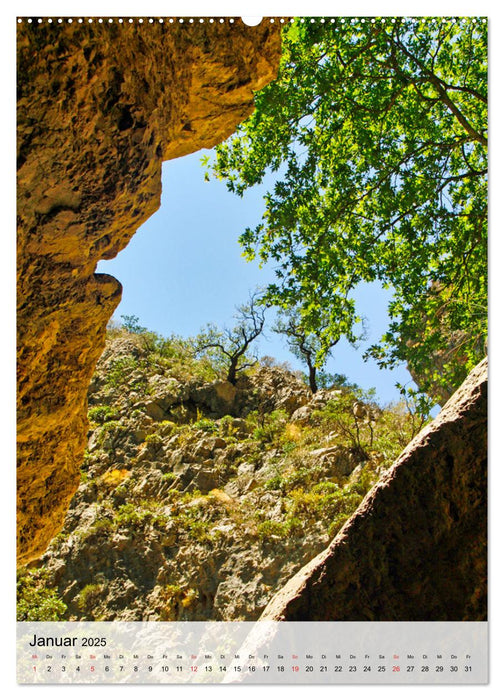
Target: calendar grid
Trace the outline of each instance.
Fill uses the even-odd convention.
[[[265,622],[213,622],[189,623],[143,622],[18,623],[18,682],[23,684],[68,683],[237,683],[256,684],[267,683],[298,684],[353,683],[480,684],[488,682],[487,657],[487,622],[306,622]]]

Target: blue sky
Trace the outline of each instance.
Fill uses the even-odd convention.
[[[127,247],[113,260],[100,262],[96,271],[112,274],[123,283],[123,298],[113,318],[119,322],[121,315],[137,315],[142,325],[163,335],[177,334],[186,337],[194,335],[209,321],[221,326],[232,324],[236,306],[246,302],[250,291],[273,280],[273,268],[260,268],[256,262],[246,262],[237,239],[245,228],[259,223],[263,210],[263,195],[272,179],[246,193],[242,199],[228,192],[224,184],[213,179],[206,183],[200,159],[208,150],[163,163],[161,207],[138,231]],[[339,342],[327,364],[326,371],[344,374],[365,389],[376,387],[378,401],[383,404],[400,399],[394,382],[408,383],[412,379],[403,367],[393,371],[381,370],[372,361],[362,362],[362,350],[380,337],[387,327],[387,305],[390,294],[374,284],[361,286],[356,293],[359,313],[367,318],[369,337],[360,350],[355,350],[344,341]],[[258,347],[259,356],[270,355],[281,361],[288,360],[296,370],[304,368],[286,348],[283,338],[268,330]],[[275,314],[272,310],[268,319],[273,323]]]

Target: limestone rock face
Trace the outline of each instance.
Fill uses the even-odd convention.
[[[413,440],[383,478],[374,487],[328,548],[297,573],[271,601],[261,619],[291,620],[426,620],[486,620],[486,537],[487,361],[483,360],[473,371],[432,423]]]
[[[104,328],[121,297],[121,285],[113,277],[93,273],[98,260],[112,258],[125,246],[138,227],[160,206],[161,162],[219,143],[252,111],[253,93],[275,77],[280,53],[279,28],[268,23],[254,28],[244,26],[238,18],[234,24],[111,24],[18,24],[18,293],[18,551],[20,564],[38,556],[61,527],[68,504],[78,484],[78,467],[86,443],[86,392],[96,362],[104,346]]]

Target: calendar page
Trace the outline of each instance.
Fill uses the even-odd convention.
[[[487,18],[479,16],[140,16],[17,16],[17,255],[18,285],[17,680],[19,684],[482,684],[488,683],[487,548]]]

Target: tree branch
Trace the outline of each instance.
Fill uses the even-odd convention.
[[[465,130],[473,139],[485,146],[489,145],[487,139],[474,128],[451,99],[447,93],[442,80],[425,65],[417,59],[417,57],[403,45],[397,35],[395,40],[389,36],[388,38],[394,45],[411,59],[415,64],[429,79],[431,83],[438,92],[441,102],[449,109]]]

